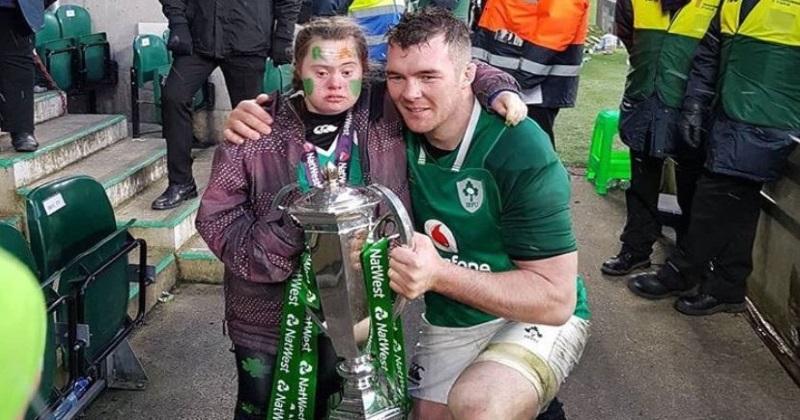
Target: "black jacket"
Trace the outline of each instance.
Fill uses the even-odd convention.
[[[171,25],[188,23],[191,31],[194,53],[215,58],[223,58],[233,55],[246,55],[271,56],[272,48],[284,48],[291,45],[294,34],[294,27],[302,4],[301,0],[160,0],[164,13]]]

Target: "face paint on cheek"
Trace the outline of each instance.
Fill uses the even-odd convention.
[[[303,87],[304,93],[308,96],[312,95],[314,90],[314,84],[313,80],[309,78],[305,78],[304,80],[303,78]]]
[[[362,81],[363,80],[359,79],[357,80],[353,80],[349,82],[349,84],[350,90],[354,97],[359,97],[362,87]]]

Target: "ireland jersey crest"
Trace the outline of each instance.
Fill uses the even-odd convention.
[[[484,197],[484,187],[482,181],[468,177],[456,183],[456,188],[457,186],[459,200],[463,208],[470,213],[476,212],[482,205]]]

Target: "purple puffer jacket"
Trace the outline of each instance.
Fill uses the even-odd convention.
[[[304,126],[286,96],[277,100],[274,111],[275,119],[272,134],[240,145],[225,143],[219,146],[215,153],[209,184],[202,198],[196,221],[197,230],[212,251],[224,264],[225,319],[230,337],[235,345],[262,352],[275,353],[279,337],[284,283],[295,269],[303,246],[302,231],[288,220],[284,212],[270,209],[273,198],[282,187],[295,181],[296,168],[300,161],[304,140]],[[385,90],[385,83],[365,84],[354,110],[354,122],[358,138],[365,184],[380,183],[396,193],[408,208],[410,203],[401,119]],[[495,94],[503,90],[518,91],[518,86],[512,77],[489,66],[480,65],[473,87],[479,100],[484,104]]]

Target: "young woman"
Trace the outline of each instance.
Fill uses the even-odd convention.
[[[285,185],[295,182],[308,189],[309,177],[304,152],[316,151],[316,163],[335,162],[348,155],[347,182],[356,185],[378,183],[390,188],[409,206],[405,152],[401,120],[381,82],[366,79],[367,45],[361,29],[348,18],[335,17],[312,21],[299,32],[295,41],[295,93],[275,98],[270,107],[274,120],[271,133],[241,144],[221,144],[216,151],[210,181],[202,199],[196,223],[199,232],[211,249],[225,263],[225,320],[236,354],[239,384],[235,419],[263,419],[269,398],[277,343],[279,339],[284,283],[296,268],[303,245],[303,231],[281,210],[270,210],[273,197]],[[326,338],[320,338],[320,375],[317,396],[317,414],[324,415],[326,397],[336,390],[335,356]],[[473,87],[484,103],[505,90],[518,91],[513,78],[488,66],[479,66],[478,77]]]

